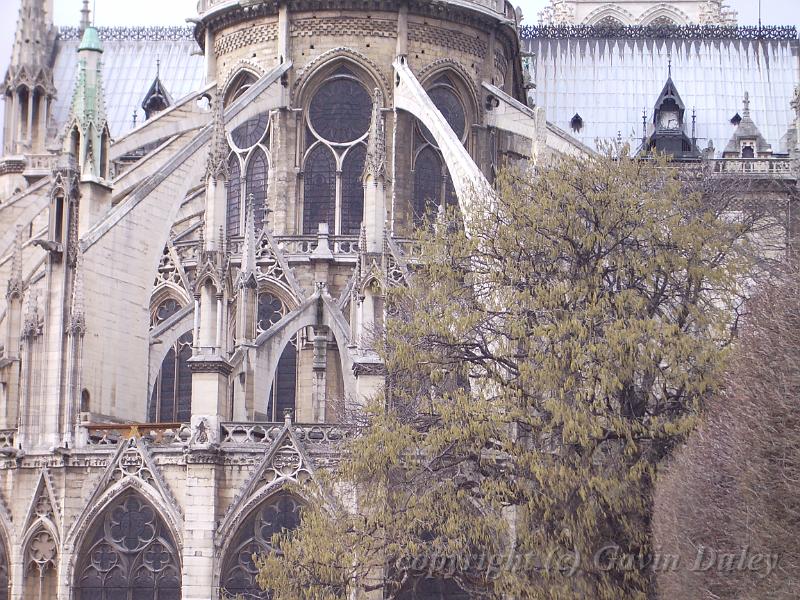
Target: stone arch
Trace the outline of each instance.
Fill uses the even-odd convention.
[[[59,562],[61,558],[61,547],[59,535],[55,524],[47,518],[38,517],[28,528],[20,543],[22,573],[18,580],[22,586],[22,597],[26,600],[48,600],[57,594]]]
[[[131,491],[136,493],[143,497],[165,523],[178,549],[183,546],[182,518],[175,506],[170,506],[155,487],[136,477],[125,477],[98,495],[92,497],[85,508],[65,536],[64,544],[65,552],[70,550],[71,556],[64,566],[64,576],[69,586],[73,582],[81,548],[96,521],[116,499]]]
[[[0,600],[9,600],[12,582],[11,577],[11,551],[13,548],[9,534],[11,530],[5,514],[0,514]]]
[[[159,507],[144,491],[128,484],[116,492],[92,518],[88,523],[71,561],[68,576],[69,585],[75,590],[77,600],[82,598],[81,590],[103,590],[114,587],[118,590],[131,590],[135,586],[159,591],[158,598],[180,598],[182,572],[180,542],[174,528]]]
[[[274,326],[260,335],[255,341],[256,351],[255,361],[256,369],[256,389],[271,389],[280,357],[284,349],[294,335],[303,328],[321,325],[329,328],[336,342],[340,360],[345,395],[355,397],[355,377],[352,370],[353,362],[348,345],[350,340],[349,326],[339,310],[331,301],[329,296],[325,296],[319,292],[308,299]]]
[[[690,20],[687,14],[679,9],[665,3],[661,3],[648,9],[639,16],[638,23],[642,25],[649,25],[653,24],[660,19],[668,19],[676,25],[684,25],[689,24]]]
[[[165,282],[158,285],[152,292],[150,303],[151,321],[156,310],[164,303],[169,300],[175,300],[179,306],[179,310],[192,304],[193,300],[182,286],[169,282]]]
[[[258,532],[259,526],[258,521],[266,510],[275,507],[281,510],[275,515],[280,519],[277,525],[290,530],[298,526],[300,510],[309,502],[296,490],[288,491],[285,481],[259,488],[246,502],[242,503],[225,528],[220,530],[220,538],[218,539],[216,583],[221,591],[227,589],[233,593],[245,591],[240,588],[231,588],[225,585],[240,573],[248,579],[245,565],[252,565],[251,554],[268,551],[272,549],[264,534],[280,531],[273,523],[263,523],[262,532]]]
[[[345,47],[337,47],[322,53],[309,62],[300,72],[292,88],[292,105],[301,106],[309,103],[314,91],[326,78],[329,74],[341,65],[350,66],[361,77],[364,84],[370,92],[376,87],[380,90],[382,99],[388,99],[391,87],[380,67],[373,61],[365,55],[353,49]]]
[[[474,80],[465,67],[459,62],[452,59],[446,58],[437,60],[429,64],[420,71],[417,78],[426,90],[436,79],[443,75],[448,75],[452,79],[462,98],[465,102],[465,108],[468,113],[468,118],[478,124],[482,119],[482,111],[478,110],[479,104],[478,98],[479,94]]]
[[[264,75],[262,70],[252,63],[239,62],[231,71],[222,89],[223,106],[227,106],[236,99]],[[247,87],[242,89],[243,85]]]
[[[607,5],[599,7],[588,14],[584,19],[583,24],[590,25],[597,25],[605,19],[610,17],[615,19],[623,25],[634,25],[637,21],[633,14],[629,11],[616,5]]]

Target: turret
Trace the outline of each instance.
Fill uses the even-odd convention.
[[[109,161],[110,135],[106,117],[102,78],[102,60],[103,49],[97,30],[91,25],[85,29],[78,51],[78,72],[63,149],[77,170],[81,184],[81,200],[79,210],[79,235],[86,233],[110,208],[111,196],[109,186]]]
[[[8,155],[45,153],[48,124],[53,100],[56,92],[53,81],[53,71],[50,62],[55,35],[55,29],[52,24],[52,8],[47,0],[22,0],[19,15],[11,62],[4,81],[5,116],[3,154]]]

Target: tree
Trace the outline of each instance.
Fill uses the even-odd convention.
[[[675,457],[657,488],[654,526],[655,540],[660,552],[673,557],[670,569],[657,569],[660,589],[664,598],[707,598],[741,600],[768,598],[776,600],[796,598],[800,583],[800,383],[800,281],[796,272],[790,270],[780,282],[764,287],[753,305],[727,373],[725,388],[714,396],[701,425]]]
[[[387,373],[385,390],[365,406],[338,470],[324,477],[319,491],[304,490],[311,498],[298,530],[280,540],[282,552],[261,560],[261,584],[272,589],[276,600],[343,598],[346,591],[384,591],[387,598],[496,598],[508,596],[554,600],[644,598],[653,590],[649,568],[651,504],[655,467],[693,427],[702,402],[715,389],[739,310],[752,235],[762,220],[737,204],[734,186],[709,187],[704,177],[681,178],[662,158],[640,162],[623,150],[617,155],[567,158],[534,172],[507,171],[498,176],[496,197],[472,199],[482,209],[472,214],[441,216],[421,233],[422,260],[409,287],[390,289],[382,351]]]

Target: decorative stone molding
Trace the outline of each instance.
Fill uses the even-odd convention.
[[[214,49],[216,56],[220,57],[245,47],[263,45],[276,41],[278,38],[278,29],[276,23],[270,23],[241,29],[237,31],[220,36],[215,40]]]
[[[534,26],[521,26],[519,33],[521,39],[597,39],[608,38],[631,39],[674,39],[697,40],[774,40],[791,41],[797,39],[797,29],[793,26],[744,26],[698,25],[673,26],[667,25],[635,25],[620,27],[614,27],[590,25],[538,25]]]
[[[96,27],[99,36],[101,41],[194,41],[194,26],[153,26],[151,27]],[[64,26],[58,29],[58,39],[64,41],[81,41],[83,33],[79,27]]]
[[[427,24],[415,23],[410,23],[408,27],[408,38],[409,42],[428,44],[439,47],[443,47],[470,54],[482,59],[486,57],[488,45],[486,41],[464,33],[450,29]]]
[[[392,38],[397,38],[397,20],[354,17],[355,16],[323,17],[317,18],[292,20],[290,34],[292,38],[303,37],[317,38],[322,37],[336,37],[343,36],[355,38],[375,37]]]

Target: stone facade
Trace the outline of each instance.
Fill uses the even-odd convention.
[[[23,0],[14,59],[5,82],[6,114],[4,154],[0,161],[0,278],[8,284],[0,306],[0,600],[79,599],[139,586],[160,599],[217,600],[222,592],[253,591],[252,551],[269,551],[269,528],[294,525],[302,498],[285,492],[286,483],[313,485],[315,473],[335,463],[339,444],[349,433],[340,418],[382,385],[382,367],[371,340],[382,324],[384,291],[405,283],[409,265],[418,259],[411,237],[414,227],[448,202],[470,211],[471,189],[488,191],[497,169],[508,163],[546,161],[556,153],[582,154],[593,151],[547,119],[541,106],[529,106],[516,12],[502,0],[449,3],[369,1],[271,3],[202,0],[192,33],[203,60],[180,62],[204,81],[181,99],[170,94],[170,64],[162,65],[139,91],[147,118],[119,131],[107,98],[124,98],[103,65],[119,58],[115,44],[187,44],[185,30],[97,30],[90,26],[85,0],[71,90],[53,88],[68,30],[55,34],[46,0]],[[71,97],[68,119],[58,120],[55,99]],[[48,46],[34,51],[25,41],[34,30]]]

